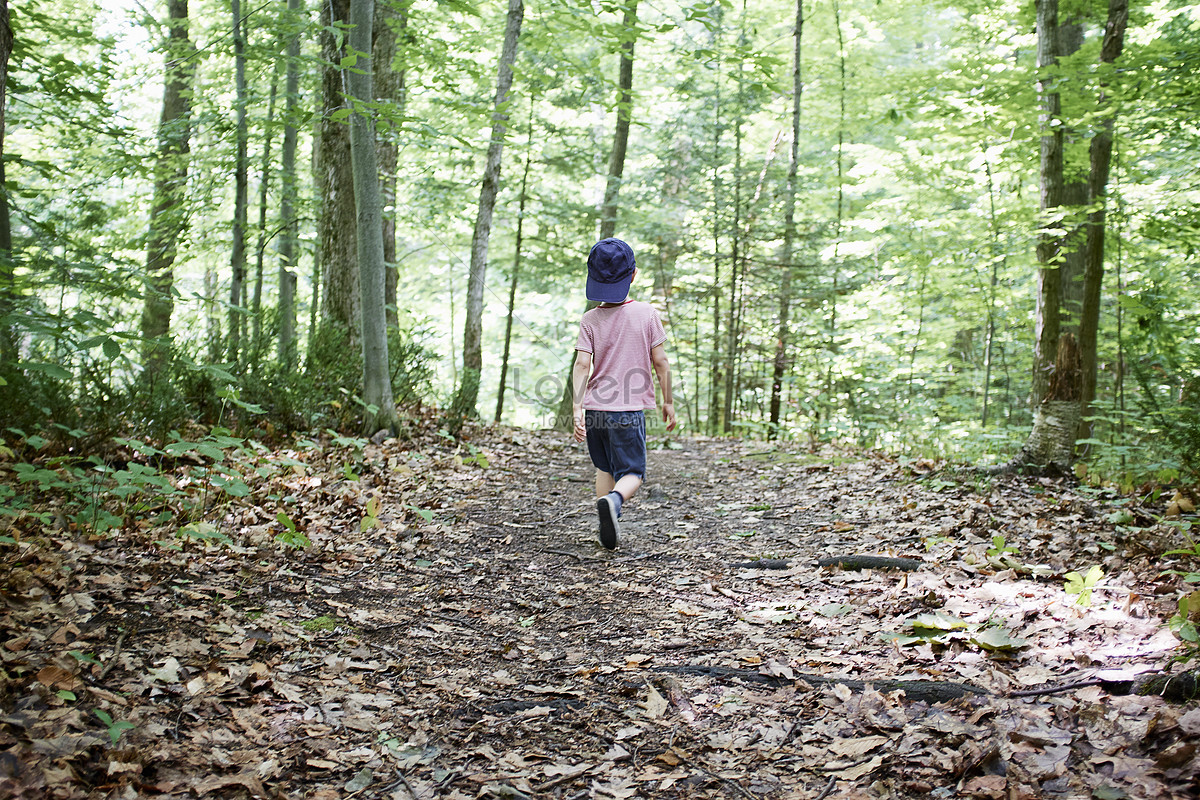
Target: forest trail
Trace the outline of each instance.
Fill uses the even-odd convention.
[[[441,439],[369,446],[361,454],[289,453],[292,467],[262,488],[291,494],[290,517],[313,541],[307,552],[283,551],[272,540],[281,528],[271,507],[231,506],[221,527],[233,544],[177,553],[129,536],[103,540],[61,538],[54,548],[27,549],[10,574],[2,652],[7,672],[0,786],[16,796],[106,797],[625,798],[1196,797],[1200,709],[1151,697],[1112,697],[1097,685],[1042,697],[1011,698],[1008,692],[1092,678],[1101,670],[1163,669],[1177,644],[1162,623],[1172,610],[1155,589],[1177,584],[1108,517],[1102,499],[1060,483],[1001,478],[977,485],[942,478],[928,463],[756,442],[672,439],[671,449],[651,450],[647,486],[626,507],[619,550],[598,545],[587,452],[555,433],[483,428],[460,444]],[[876,687],[894,679],[968,684],[981,692],[934,705]],[[818,568],[817,558],[853,554],[895,555],[921,561],[912,572]],[[1064,575],[1104,568],[1086,606],[1064,591]]]

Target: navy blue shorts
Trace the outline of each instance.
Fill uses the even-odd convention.
[[[626,475],[636,475],[644,479],[646,467],[646,447],[645,416],[643,411],[603,411],[587,410],[585,414],[586,438],[589,454],[596,468],[613,476],[615,481]]]

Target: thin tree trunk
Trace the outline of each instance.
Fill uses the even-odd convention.
[[[191,119],[191,97],[194,47],[189,37],[188,0],[168,0],[168,43],[165,56],[165,85],[159,126],[154,195],[150,218],[146,260],[146,277],[147,285],[141,322],[141,333],[144,341],[142,357],[146,377],[152,381],[160,375],[169,358],[169,345],[166,340],[173,311],[174,271],[178,243],[186,226],[187,218],[184,206],[190,149]]]
[[[738,345],[739,335],[738,303],[742,240],[742,157],[744,93],[744,65],[745,9],[743,6],[742,27],[736,50],[739,60],[737,68],[737,87],[734,106],[736,110],[733,124],[734,140],[733,207],[732,234],[730,244],[730,267],[729,296],[724,347],[722,413],[722,432],[729,435],[732,431],[734,415],[733,403],[738,371]]]
[[[360,345],[361,293],[356,246],[356,216],[348,126],[344,121],[351,112],[345,101],[347,73],[338,67],[343,55],[332,29],[348,20],[349,0],[324,0],[324,20],[327,24],[322,32],[323,88],[324,111],[319,124],[316,185],[319,199],[318,231],[321,277],[321,314],[323,323],[343,328],[349,335],[348,347]],[[357,57],[361,59],[371,55],[369,46]]]
[[[605,194],[601,212],[600,239],[614,237],[617,226],[618,198],[622,180],[631,123],[633,98],[632,93],[634,47],[638,37],[637,16],[638,0],[630,0],[624,11],[619,68],[617,118],[613,146],[610,156]]]
[[[987,301],[986,330],[984,360],[985,374],[984,378],[981,419],[981,427],[986,428],[988,423],[995,334],[995,304],[1000,265],[1004,259],[1000,245],[1000,230],[996,213],[993,174],[987,157],[985,147],[985,171],[987,178],[989,205],[989,224],[993,235],[992,246],[991,273]]]
[[[784,235],[779,257],[781,274],[780,281],[780,301],[777,324],[777,332],[773,362],[769,411],[768,439],[773,439],[778,435],[782,421],[782,388],[787,371],[790,342],[790,311],[793,271],[792,258],[796,235],[795,210],[798,191],[798,161],[802,97],[801,60],[804,13],[803,0],[796,0],[792,81],[793,100],[790,151],[784,201]]]
[[[1042,72],[1038,86],[1041,104],[1040,121],[1040,203],[1042,229],[1038,236],[1037,259],[1039,264],[1037,301],[1035,313],[1034,366],[1032,381],[1032,392],[1035,408],[1045,396],[1060,334],[1060,302],[1061,282],[1059,272],[1062,243],[1060,235],[1055,232],[1055,216],[1060,213],[1063,195],[1063,133],[1058,122],[1061,115],[1061,98],[1050,72],[1057,63],[1058,0],[1037,0],[1038,68]]]
[[[14,42],[7,0],[0,0],[0,318],[5,318],[13,309],[16,297],[14,259],[10,214],[3,162],[4,152],[6,93],[8,68]],[[16,338],[11,326],[6,323],[0,323],[0,363],[10,363],[16,361]]]
[[[473,235],[463,343],[463,370],[458,392],[452,405],[450,426],[456,434],[465,418],[475,416],[482,368],[482,318],[489,240],[495,204],[499,188],[501,163],[508,118],[507,105],[524,11],[523,0],[509,0],[504,41],[499,64],[493,116],[493,125],[481,185],[477,216]]]
[[[830,361],[826,368],[825,383],[825,423],[832,432],[831,422],[835,405],[833,377],[833,362],[838,352],[837,333],[838,296],[840,288],[840,248],[845,209],[845,152],[846,90],[846,64],[844,35],[841,27],[840,4],[835,0],[834,7],[838,46],[839,74],[839,119],[837,135],[836,162],[837,195],[836,210],[836,222],[832,262],[833,267],[828,328],[828,357]]]
[[[408,5],[383,1],[377,2],[374,34],[375,96],[380,103],[394,106],[393,116],[397,119],[403,118],[405,104],[405,71],[394,69],[397,52],[407,34]],[[383,210],[383,244],[386,269],[385,300],[389,328],[398,327],[397,292],[398,275],[396,236],[397,169],[399,152],[396,123],[384,122],[377,131],[377,149],[380,169]]]
[[[356,219],[356,248],[362,290],[361,321],[363,365],[363,399],[367,407],[364,411],[362,432],[369,434],[384,430],[394,433],[398,427],[390,376],[384,295],[385,283],[383,249],[381,198],[374,123],[366,106],[373,98],[371,52],[374,0],[351,0],[350,13],[349,48],[358,55],[354,70],[347,70],[346,82],[350,101],[356,104],[350,118],[350,144]]]
[[[503,413],[509,363],[516,296],[522,259],[523,231],[528,192],[528,183],[533,151],[533,117],[534,101],[531,93],[527,141],[527,148],[520,190],[512,272],[510,280],[501,370],[497,393],[497,402],[493,421],[499,425]]]
[[[248,213],[248,130],[246,110],[245,42],[240,0],[231,0],[232,18],[232,32],[235,66],[235,134],[236,144],[235,167],[235,208],[231,227],[233,239],[230,258],[231,272],[228,318],[228,357],[231,362],[240,363],[245,315],[243,300],[247,260],[245,249]]]
[[[281,158],[281,187],[280,206],[281,230],[279,243],[278,306],[279,325],[278,344],[278,360],[289,374],[297,368],[296,328],[297,249],[298,227],[295,217],[298,197],[296,161],[299,131],[298,126],[300,95],[299,82],[300,34],[304,0],[288,0],[288,37],[286,50],[285,87],[285,122]],[[316,303],[315,297],[312,305],[315,313]],[[314,279],[314,291],[319,282]]]
[[[258,238],[256,249],[255,269],[253,294],[250,311],[252,323],[250,367],[256,371],[260,369],[263,343],[262,304],[265,264],[265,251],[268,239],[267,223],[274,121],[278,89],[280,67],[286,60],[281,53],[275,64],[271,79],[260,169],[258,208]]]
[[[1079,342],[1083,385],[1081,403],[1085,414],[1095,398],[1097,375],[1097,343],[1100,307],[1104,270],[1107,189],[1112,158],[1114,119],[1112,115],[1104,114],[1089,147],[1089,209],[1087,224],[1087,242]],[[1101,64],[1112,64],[1121,55],[1128,21],[1128,0],[1110,0],[1106,27],[1100,55]],[[1108,99],[1102,82],[1099,103],[1102,109],[1107,105]]]
[[[713,111],[714,115],[712,151],[713,175],[712,185],[713,207],[712,233],[713,247],[713,279],[711,287],[712,305],[712,347],[709,366],[709,380],[708,427],[710,434],[715,435],[724,429],[722,394],[723,384],[721,354],[722,345],[721,332],[721,303],[722,295],[721,272],[721,236],[722,184],[720,170],[721,160],[721,62],[720,52],[722,12],[718,4],[713,10],[716,18],[711,37],[712,45],[717,54],[714,60],[715,66]]]

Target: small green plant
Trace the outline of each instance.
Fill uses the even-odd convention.
[[[1070,572],[1065,575],[1065,592],[1069,595],[1078,595],[1076,602],[1079,606],[1090,607],[1092,591],[1098,582],[1103,578],[1105,573],[1099,565],[1093,565],[1084,576],[1077,572]]]
[[[365,532],[372,530],[378,526],[379,522],[379,516],[381,509],[381,499],[377,496],[372,496],[368,500],[365,506],[362,518],[360,522],[360,531]]]
[[[200,521],[183,526],[176,534],[176,537],[185,543],[189,541],[196,541],[206,545],[210,544],[232,546],[232,540],[209,522]],[[171,549],[182,549],[182,545],[177,543],[158,542]]]
[[[109,713],[101,709],[97,709],[93,712],[107,728],[112,745],[115,747],[118,741],[125,731],[136,727],[134,724],[126,720],[118,720],[114,721]]]
[[[470,455],[460,456],[461,463],[465,464],[473,464],[483,469],[489,468],[489,462],[486,456],[478,448],[470,444],[466,444]]]
[[[1200,619],[1200,591],[1195,591],[1180,597],[1178,604],[1178,612],[1168,620],[1168,629],[1192,649],[1200,648],[1200,634],[1195,619]]]
[[[989,558],[1000,558],[1009,554],[1015,554],[1018,552],[1017,548],[1008,545],[1003,535],[997,534],[992,537],[992,546],[985,552]]]
[[[277,515],[277,521],[284,526],[285,530],[276,535],[275,539],[285,545],[298,549],[308,548],[311,544],[311,540],[301,531],[297,527],[294,521],[285,512],[281,511]]]

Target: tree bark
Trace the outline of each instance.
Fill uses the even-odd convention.
[[[375,126],[369,110],[364,106],[373,100],[371,50],[374,0],[350,0],[349,49],[357,58],[354,69],[347,69],[348,98],[354,105],[350,120],[350,145],[356,218],[356,246],[361,288],[361,324],[363,367],[363,400],[367,407],[364,411],[362,433],[370,435],[384,429],[394,434],[398,428],[390,377],[384,293],[385,286],[380,183],[376,150]]]
[[[278,358],[287,373],[297,368],[296,327],[297,250],[298,226],[295,218],[298,196],[296,162],[299,130],[298,123],[300,96],[299,86],[301,18],[304,0],[288,0],[288,35],[286,51],[285,86],[285,122],[281,158],[281,187],[280,206],[281,230],[278,248],[279,262],[278,314],[279,318]]]
[[[507,103],[524,11],[523,0],[509,0],[504,41],[499,64],[493,116],[493,124],[482,180],[476,221],[473,235],[466,307],[463,350],[463,369],[458,392],[452,405],[450,424],[453,433],[457,433],[466,418],[475,416],[482,368],[482,312],[490,234],[496,198],[498,193],[502,156],[508,118]]]
[[[616,236],[619,191],[622,182],[632,116],[633,98],[632,94],[634,46],[638,37],[637,18],[638,0],[630,0],[624,11],[620,50],[617,111],[613,145],[610,155],[606,188],[602,207],[599,240]]]
[[[14,258],[10,214],[3,162],[4,150],[6,93],[8,68],[14,42],[7,0],[0,0],[0,318],[6,317],[13,309],[16,296]],[[0,324],[0,363],[10,363],[16,361],[16,338],[11,326],[5,322]]]
[[[390,1],[377,2],[374,31],[373,54],[375,69],[374,89],[376,98],[380,103],[394,106],[391,116],[398,119],[403,117],[405,105],[405,69],[397,69],[395,64],[398,48],[407,44],[404,40],[407,35],[408,4]],[[377,150],[379,161],[383,210],[382,230],[385,266],[385,298],[388,326],[392,329],[398,325],[397,302],[398,267],[397,263],[396,226],[397,170],[399,151],[397,137],[398,129],[396,123],[388,121],[380,124],[377,130]]]
[[[528,192],[528,180],[532,161],[533,111],[533,99],[531,94],[528,133],[528,144],[522,177],[519,200],[512,272],[510,280],[501,370],[497,393],[497,401],[493,423],[500,424],[503,413],[510,355],[515,303],[522,259],[523,235]]]
[[[1058,0],[1037,0],[1038,67],[1041,72],[1038,85],[1040,101],[1040,193],[1041,229],[1038,235],[1037,258],[1039,265],[1035,316],[1034,361],[1032,380],[1032,397],[1036,408],[1045,396],[1060,334],[1061,279],[1059,271],[1063,238],[1058,231],[1063,195],[1063,134],[1061,124],[1061,98],[1053,76],[1049,74],[1058,60]]]
[[[263,343],[262,297],[265,274],[265,250],[269,235],[267,227],[273,136],[280,68],[287,59],[280,53],[272,72],[260,165],[257,232],[257,243],[255,249],[255,270],[250,315],[252,322],[250,350],[250,367],[256,371],[261,368]]]
[[[236,143],[235,166],[235,205],[232,223],[231,276],[228,317],[228,359],[236,364],[240,361],[245,317],[244,301],[245,277],[247,261],[245,248],[248,213],[248,129],[246,109],[245,40],[240,0],[231,0],[232,20],[232,33],[235,67],[235,137]]]
[[[1020,452],[1006,464],[988,471],[997,473],[1010,471],[1059,474],[1068,474],[1074,458],[1074,446],[1081,416],[1081,378],[1079,350],[1075,337],[1069,333],[1063,333],[1056,347],[1056,364],[1049,375],[1045,397],[1035,410],[1033,424],[1028,440]]]
[[[777,323],[777,332],[773,362],[767,438],[772,440],[778,436],[782,420],[782,389],[788,366],[790,331],[790,309],[793,272],[792,257],[796,234],[795,211],[798,188],[798,145],[800,133],[802,88],[801,71],[801,48],[804,17],[803,0],[796,0],[792,84],[793,96],[790,152],[784,199],[784,235],[779,256],[780,280],[780,302]]]
[[[1102,116],[1089,147],[1089,209],[1087,225],[1084,285],[1079,333],[1079,343],[1082,377],[1082,408],[1085,415],[1096,396],[1097,366],[1097,343],[1101,295],[1104,271],[1107,187],[1109,179],[1113,147],[1114,116],[1107,113],[1108,98],[1104,90],[1106,83],[1102,80],[1099,104]],[[1101,47],[1100,60],[1101,64],[1112,64],[1121,55],[1128,21],[1128,0],[1110,0],[1105,33]]]
[[[324,29],[322,35],[322,59],[325,64],[322,83],[324,110],[319,124],[316,185],[319,200],[318,231],[321,271],[321,314],[323,323],[343,328],[349,335],[348,348],[360,345],[360,287],[355,235],[356,222],[349,134],[345,120],[350,111],[344,101],[346,73],[338,66],[343,56],[337,38],[328,28],[348,21],[350,0],[324,0]],[[370,56],[369,42],[365,54]]]
[[[194,47],[189,37],[188,0],[168,0],[168,39],[165,57],[165,85],[158,134],[158,146],[155,167],[155,186],[150,218],[146,258],[146,290],[141,321],[141,334],[144,342],[142,356],[146,379],[153,381],[161,374],[168,360],[170,348],[166,340],[173,311],[174,271],[178,243],[186,227],[187,218],[184,206],[190,149]]]

